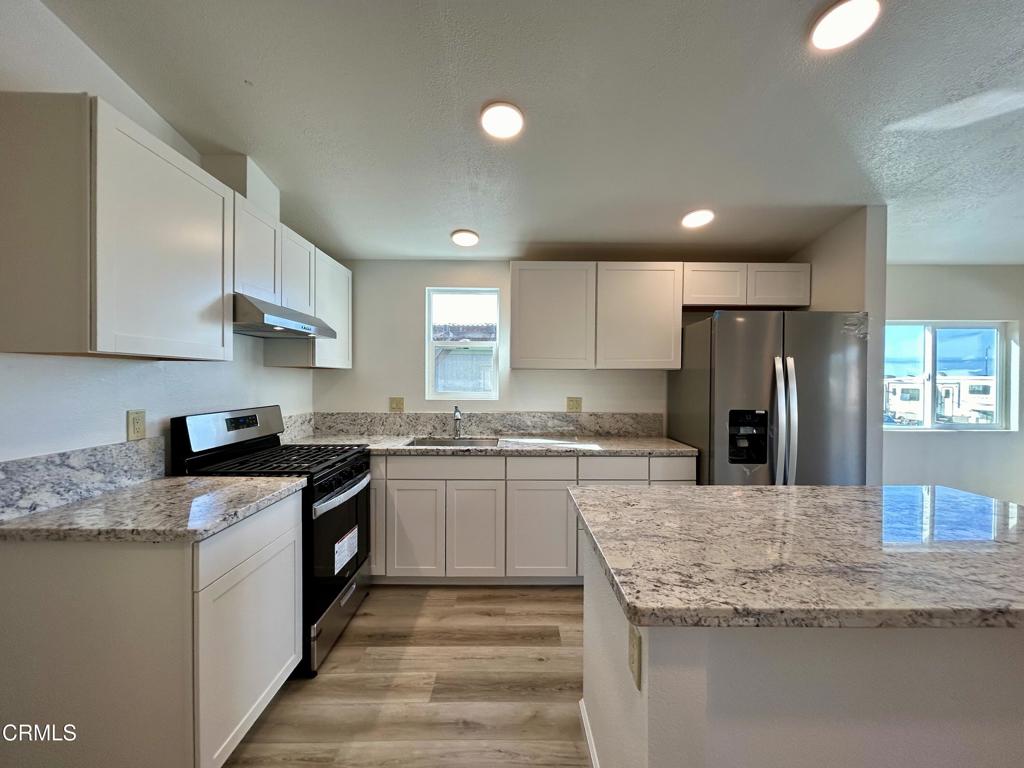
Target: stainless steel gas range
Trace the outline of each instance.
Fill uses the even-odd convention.
[[[308,482],[303,494],[302,551],[303,622],[309,637],[298,673],[313,676],[367,593],[370,522],[369,490],[370,474],[369,449],[364,445],[281,444],[283,421],[279,405],[171,418],[171,470],[176,474],[243,476],[305,476]]]

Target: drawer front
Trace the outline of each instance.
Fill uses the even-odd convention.
[[[696,479],[696,457],[651,457],[650,462],[650,481],[691,481]]]
[[[649,486],[648,480],[582,480],[577,484],[582,487],[595,486],[611,486],[615,485],[628,486]]]
[[[648,457],[579,457],[579,480],[648,480]]]
[[[664,486],[696,486],[696,480],[665,481],[652,481],[650,483],[651,487]]]
[[[467,479],[505,479],[505,458],[501,456],[390,456],[387,460],[387,479],[433,480],[452,479],[456,480]]]
[[[575,482],[577,470],[577,459],[573,457],[508,457],[507,462],[507,476],[509,480],[565,480]]]
[[[301,492],[296,492],[221,532],[194,545],[194,570],[193,591],[200,591],[217,579],[258,552],[286,532],[301,524]]]

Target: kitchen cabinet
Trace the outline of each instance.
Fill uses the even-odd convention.
[[[386,575],[391,576],[444,576],[446,568],[445,557],[446,534],[445,529],[445,480],[390,480],[386,481],[386,526],[387,530]]]
[[[236,192],[234,196],[235,220],[234,291],[278,305],[282,304],[282,229],[277,219]]]
[[[490,480],[449,480],[446,484],[446,576],[503,577],[506,572],[505,534],[506,527],[505,482]]]
[[[597,302],[597,265],[593,262],[511,262],[511,367],[543,369],[589,369],[595,367],[596,306]]]
[[[230,360],[232,355],[231,302],[234,244],[234,195],[228,187],[98,99],[79,94],[5,93],[0,94],[0,144],[19,150],[0,154],[0,204],[5,216],[0,239],[7,279],[0,281],[0,351],[61,354],[94,354],[193,359]]]
[[[747,264],[738,263],[686,262],[684,266],[683,283],[683,304],[701,306],[741,306],[746,304],[747,294]]]
[[[319,249],[315,249],[314,262],[314,295],[313,314],[328,324],[337,334],[336,339],[267,339],[264,343],[264,364],[268,366],[347,369],[352,367],[352,274],[350,270]]]
[[[282,290],[280,303],[285,307],[310,315],[314,314],[314,295],[316,250],[313,244],[287,227],[281,225],[282,239],[281,255],[282,277],[281,282]]]
[[[619,369],[678,369],[681,365],[681,316],[683,300],[683,264],[676,262],[602,262],[598,264],[597,295],[596,367]]]
[[[775,306],[808,306],[810,302],[810,264],[791,263],[769,264],[752,264],[747,264],[747,305]]]
[[[377,480],[375,475],[369,486],[370,512],[370,539],[369,570],[371,575],[385,575],[386,571],[386,484],[384,479]]]
[[[507,486],[507,538],[506,575],[511,576],[571,577],[577,575],[576,550],[576,514],[571,506],[565,481],[508,481]]]

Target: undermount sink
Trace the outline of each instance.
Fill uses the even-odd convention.
[[[422,446],[427,447],[497,447],[498,442],[498,438],[437,438],[425,437],[413,439],[408,445],[416,447]]]

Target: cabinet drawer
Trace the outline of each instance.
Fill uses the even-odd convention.
[[[648,480],[648,457],[580,457],[579,462],[579,480]]]
[[[194,566],[193,589],[198,592],[259,551],[287,531],[301,525],[301,492],[297,492],[209,538],[197,543],[194,548]]]
[[[387,479],[427,479],[431,480],[452,479],[505,479],[505,458],[501,456],[390,456],[387,461]]]
[[[581,481],[577,484],[582,487],[595,486],[615,485],[632,486],[648,486],[649,484],[647,480],[587,480],[585,481]]]
[[[653,481],[649,484],[653,487],[662,486],[696,486],[696,480],[684,480],[662,481]]]
[[[696,479],[696,457],[651,457],[650,462],[650,481],[688,481]]]
[[[576,481],[577,459],[573,457],[508,457],[507,462],[507,477],[511,480],[559,480]]]

